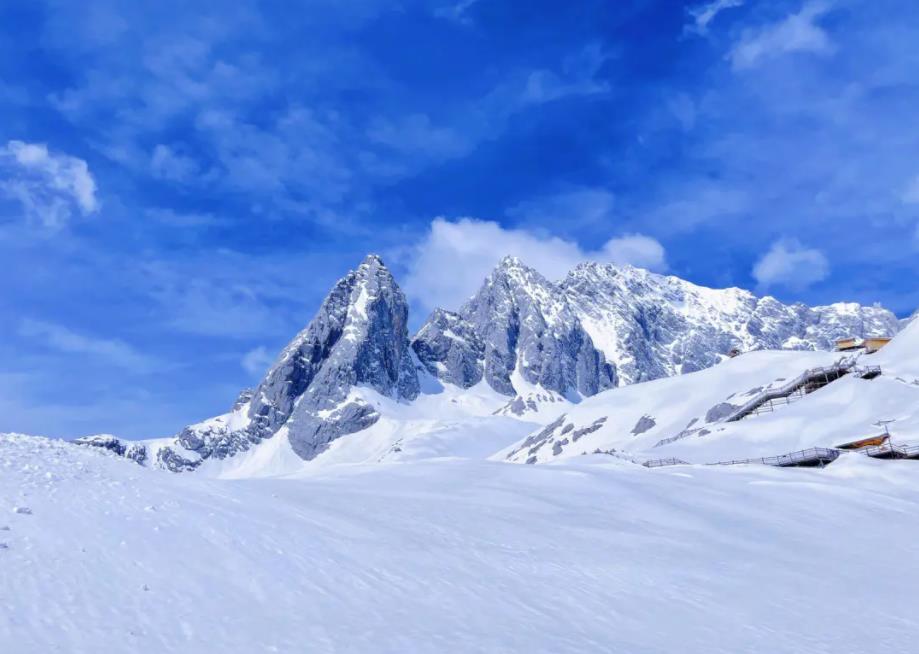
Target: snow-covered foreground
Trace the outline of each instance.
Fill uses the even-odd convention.
[[[1,436],[0,451],[0,651],[9,654],[44,652],[624,652],[912,652],[919,623],[919,569],[914,548],[919,536],[919,461],[877,461],[849,454],[824,470],[805,469],[680,467],[649,470],[608,457],[583,457],[549,466],[523,466],[477,460],[443,460],[324,468],[298,477],[222,480],[150,470],[102,452],[32,437]]]

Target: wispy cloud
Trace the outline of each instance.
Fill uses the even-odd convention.
[[[176,259],[155,259],[142,262],[135,274],[143,290],[156,305],[164,327],[189,334],[235,339],[264,338],[278,335],[287,336],[304,324],[313,306],[307,304],[304,298],[323,294],[326,290],[325,283],[331,284],[333,279],[324,280],[323,284],[314,284],[313,280],[292,274],[290,257],[257,257],[226,249],[210,251],[199,256]]]
[[[263,375],[273,362],[274,358],[265,346],[259,346],[245,353],[240,362],[244,370],[254,379],[258,379]]]
[[[687,13],[690,19],[684,29],[684,33],[695,33],[701,35],[707,34],[709,26],[716,17],[719,14],[725,10],[742,6],[745,0],[710,0],[710,1],[687,8]]]
[[[597,187],[573,187],[535,196],[519,202],[507,209],[505,213],[516,225],[551,229],[557,232],[564,229],[565,233],[578,232],[583,233],[609,229],[609,225],[617,218],[615,214],[616,200],[614,194],[605,188]]]
[[[19,334],[32,340],[38,345],[66,354],[84,355],[103,364],[118,366],[132,372],[143,373],[153,371],[160,366],[154,358],[143,353],[122,340],[101,338],[80,333],[60,324],[31,319],[23,319],[20,323]]]
[[[341,138],[341,129],[346,126],[339,123],[333,132],[340,145],[320,148],[320,152],[335,152],[341,165],[348,165],[344,155],[348,148],[356,149],[361,171],[370,175],[372,179],[386,181],[408,177],[430,166],[471,155],[481,143],[499,138],[513,122],[514,118],[551,103],[611,94],[611,85],[602,74],[602,68],[610,56],[599,42],[591,42],[566,54],[553,66],[517,69],[507,74],[481,96],[470,98],[435,115],[416,112],[381,115],[374,118],[363,133],[368,142],[355,144]],[[328,165],[325,170],[335,170]]]
[[[434,9],[433,14],[438,17],[452,20],[464,25],[469,25],[473,22],[469,14],[471,9],[482,0],[454,0],[438,6]]]
[[[523,105],[548,103],[562,98],[573,96],[585,96],[608,93],[611,89],[608,81],[599,75],[602,67],[608,56],[602,45],[596,42],[587,45],[580,50],[566,57],[558,70],[546,69],[534,70],[527,75],[519,100]]]
[[[790,53],[808,53],[824,55],[832,53],[835,47],[826,30],[817,23],[832,7],[828,2],[812,1],[805,4],[799,12],[790,15],[780,21],[758,29],[746,30],[728,53],[728,58],[736,71],[753,67],[767,59]]]
[[[382,145],[397,151],[431,156],[435,158],[451,158],[466,153],[471,145],[467,138],[450,127],[433,125],[429,115],[416,113],[392,119],[377,118],[367,131],[367,135],[372,143]]]
[[[0,151],[0,191],[20,204],[27,220],[51,229],[60,228],[70,220],[76,212],[85,215],[97,212],[99,205],[96,195],[96,183],[84,160],[61,153],[52,153],[46,145],[29,143],[12,139]]]

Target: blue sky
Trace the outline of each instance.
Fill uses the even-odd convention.
[[[64,436],[106,431],[130,437],[164,435],[227,408],[239,389],[255,382],[276,351],[310,319],[331,284],[370,251],[382,253],[411,298],[415,326],[436,303],[454,308],[503,253],[517,254],[552,277],[582,258],[635,263],[711,286],[739,285],[789,301],[882,303],[903,316],[918,306],[919,192],[919,4],[903,0],[526,1],[468,0],[381,2],[366,0],[211,2],[12,1],[0,5],[0,254],[7,270],[0,282],[0,429]]]

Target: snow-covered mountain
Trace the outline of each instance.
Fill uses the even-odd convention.
[[[886,424],[896,445],[919,446],[919,322],[913,321],[884,348],[873,354],[842,355],[834,352],[789,351],[759,351],[747,353],[701,371],[618,388],[583,401],[494,457],[518,463],[548,463],[604,451],[639,462],[651,459],[673,459],[700,464],[780,455],[815,447],[829,448],[884,433]],[[830,383],[805,393],[783,395],[780,391],[811,371],[841,369],[846,371],[841,375],[829,374]],[[727,420],[741,409],[775,392],[776,400],[763,405],[763,410],[737,420]]]
[[[445,382],[472,385],[484,379],[496,392],[526,401],[523,396],[526,392],[575,401],[616,385],[616,373],[597,349],[564,296],[560,295],[556,286],[515,258],[506,257],[488,277],[479,290],[456,314],[437,310],[412,341],[412,347],[428,372]]]
[[[699,286],[673,276],[663,276],[638,268],[608,264],[586,263],[574,268],[558,287],[597,346],[615,366],[622,383],[634,383],[703,369],[720,362],[731,349],[745,351],[766,349],[831,350],[838,338],[893,335],[901,328],[895,315],[882,307],[845,303],[813,307],[798,304],[786,305],[771,297],[760,297],[739,288],[712,289]]]
[[[509,437],[532,425],[545,424],[577,404],[615,387],[704,369],[724,360],[731,349],[742,351],[766,349],[829,350],[837,337],[894,334],[900,323],[883,308],[847,304],[813,307],[787,305],[737,289],[713,290],[627,266],[583,264],[555,284],[513,257],[503,259],[474,296],[456,312],[436,310],[413,338],[408,338],[408,301],[379,256],[371,255],[333,287],[313,320],[283,351],[256,389],[243,391],[230,412],[184,428],[176,437],[129,444],[109,434],[78,439],[81,444],[103,448],[141,463],[175,471],[195,470],[206,461],[221,461],[267,446],[255,459],[289,460],[311,462],[343,437],[364,431],[365,454],[339,444],[333,459],[350,450],[353,460],[394,455],[399,443],[442,431],[438,417],[449,416],[454,434],[468,421],[484,433],[483,420],[492,414],[525,420],[519,427],[501,429]],[[250,466],[251,455],[234,467]],[[510,443],[495,443],[495,450]]]

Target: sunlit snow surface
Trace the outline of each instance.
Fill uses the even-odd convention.
[[[5,654],[45,652],[368,652],[912,652],[919,621],[919,567],[916,563],[919,466],[912,462],[881,462],[853,456],[824,470],[704,467],[650,470],[604,457],[582,457],[576,465],[526,466],[458,459],[329,468],[320,473],[285,479],[220,480],[150,470],[105,453],[33,437],[4,436],[0,438],[0,649]]]

